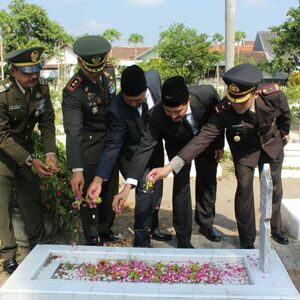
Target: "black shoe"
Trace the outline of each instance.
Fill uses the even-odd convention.
[[[215,242],[220,242],[222,240],[222,236],[216,232],[216,230],[212,227],[205,228],[201,227],[199,229],[199,233],[203,235],[209,240]]]
[[[168,241],[172,240],[172,235],[157,228],[158,229],[153,230],[150,235],[152,239],[159,241]]]
[[[16,260],[14,259],[16,258],[12,258],[5,260],[3,263],[3,271],[7,272],[7,273],[11,274],[15,271],[18,266],[18,264]]]
[[[86,245],[91,246],[103,246],[104,244],[104,240],[102,238],[98,237],[94,238],[90,238],[86,239]]]
[[[254,244],[252,243],[246,243],[240,242],[240,248],[243,249],[255,249]]]
[[[289,244],[289,241],[286,234],[283,232],[274,232],[276,233],[272,233],[272,237],[274,241],[280,244],[287,245]]]
[[[105,234],[100,234],[101,239],[105,241],[103,242],[118,242],[122,239],[118,236],[116,236],[112,233],[109,233]]]

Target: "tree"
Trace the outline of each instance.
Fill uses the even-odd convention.
[[[160,38],[156,48],[160,56],[164,61],[165,67],[168,68],[173,75],[179,75],[183,76],[188,84],[198,83],[201,75],[203,76],[208,71],[214,68],[218,62],[222,59],[222,54],[219,52],[210,52],[211,42],[207,40],[208,36],[205,34],[198,34],[195,29],[188,28],[182,23],[175,23],[170,26],[168,30],[160,33]]]
[[[158,57],[155,58],[153,58],[146,62],[143,62],[139,63],[140,67],[145,71],[147,71],[153,69],[157,70],[160,74],[162,82],[169,78],[173,76],[177,75],[175,71],[170,68],[162,58]]]
[[[102,36],[108,40],[112,44],[114,44],[114,42],[119,41],[120,41],[121,35],[121,33],[115,29],[111,28],[112,29],[108,29],[103,32]],[[113,50],[111,50],[111,58],[113,55]]]
[[[135,48],[135,61],[137,58],[137,44],[143,44],[144,42],[144,37],[141,35],[137,33],[133,33],[129,36],[128,40],[128,44],[134,44]]]
[[[271,27],[271,32],[276,33],[276,37],[271,40],[271,44],[273,45],[273,49],[276,56],[273,62],[275,66],[275,68],[280,69],[288,73],[296,69],[296,67],[300,65],[300,5],[296,8],[290,8],[287,14],[288,19],[280,25]]]
[[[235,31],[235,42],[237,45],[237,60],[239,60],[239,50],[240,52],[239,46],[243,44],[244,40],[246,37],[246,33],[241,31],[237,31],[236,33]]]
[[[41,45],[44,47],[47,54],[52,53],[57,44],[63,45],[72,42],[72,37],[64,31],[64,29],[56,22],[49,19],[46,12],[43,8],[33,4],[26,3],[25,0],[12,0],[8,6],[9,12],[2,10],[0,12],[0,26],[2,29],[3,37],[5,48],[5,52],[24,47],[31,47]]]
[[[238,45],[242,45],[244,40],[246,37],[246,33],[241,31],[237,31],[236,33],[235,31],[235,43]]]
[[[214,44],[219,45],[224,43],[224,37],[223,35],[219,33],[215,33],[212,37],[212,40]]]

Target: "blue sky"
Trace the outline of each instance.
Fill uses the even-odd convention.
[[[224,16],[225,0],[109,0],[105,1],[101,0],[31,0],[26,2],[35,3],[45,8],[50,18],[56,20],[69,34],[79,35],[85,33],[98,34],[109,28],[115,28],[122,34],[121,41],[115,45],[126,45],[128,38],[131,33],[138,33],[144,36],[144,45],[153,45],[157,43],[161,31],[167,30],[169,26],[175,22],[183,22],[186,26],[197,29],[198,33],[205,33],[211,36],[217,32],[224,35]],[[236,14],[235,31],[245,31],[248,40],[254,40],[257,31],[262,31],[267,30],[271,26],[280,24],[286,20],[286,14],[289,8],[298,6],[298,0],[236,0]],[[10,0],[0,0],[0,9],[6,9]]]

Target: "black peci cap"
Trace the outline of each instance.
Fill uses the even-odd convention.
[[[24,73],[35,73],[40,71],[43,67],[42,63],[41,62],[41,55],[44,49],[43,47],[34,47],[30,48],[20,49],[18,50],[12,51],[6,54],[4,57],[6,61],[14,66],[19,70]]]
[[[175,107],[180,105],[184,103],[188,100],[189,96],[189,92],[187,86],[183,77],[181,76],[175,76],[168,79],[163,83],[162,88],[161,94],[162,100],[163,105],[170,107]]]
[[[133,65],[128,67],[122,72],[121,77],[121,89],[124,94],[128,96],[136,96],[140,94],[145,91],[146,91],[147,87],[147,84],[144,71],[138,66],[137,65]]]
[[[104,37],[95,35],[87,36],[82,37],[75,41],[73,48],[74,53],[79,56],[84,67],[87,71],[95,73],[100,72],[104,69],[108,54],[111,49],[111,45]]]
[[[227,90],[226,95],[229,101],[236,103],[241,103],[246,101],[250,98],[251,92],[255,90],[257,86],[262,80],[262,73],[257,66],[250,64],[241,64],[236,66],[225,72],[223,76],[223,80],[227,86]]]

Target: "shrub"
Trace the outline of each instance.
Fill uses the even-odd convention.
[[[81,237],[81,224],[78,210],[72,209],[72,204],[75,200],[69,183],[71,175],[71,171],[67,169],[65,147],[61,142],[57,141],[57,155],[58,161],[61,171],[48,179],[41,178],[41,182],[40,186],[42,193],[42,202],[44,206],[48,211],[52,217],[53,220],[64,235],[67,242],[79,242]],[[35,145],[35,153],[41,160],[45,161],[40,135],[36,132],[33,132],[33,137]]]

